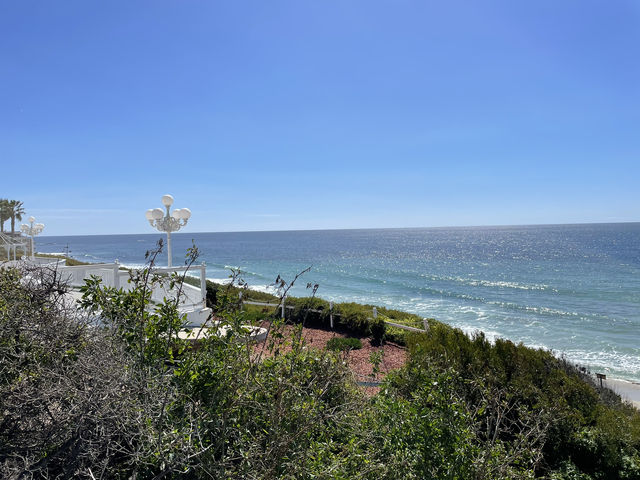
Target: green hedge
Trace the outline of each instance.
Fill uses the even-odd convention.
[[[540,466],[539,475],[574,469],[584,476],[558,475],[551,478],[620,479],[640,478],[640,416],[636,410],[625,404],[611,390],[599,388],[585,370],[545,350],[531,348],[501,338],[492,343],[481,333],[470,337],[460,330],[437,322],[430,322],[430,335],[412,336],[409,343],[410,361],[402,378],[395,378],[395,386],[407,395],[421,388],[422,383],[416,372],[430,368],[451,369],[456,372],[456,389],[469,405],[478,405],[482,399],[479,395],[480,386],[488,392],[496,392],[513,405],[519,405],[520,410],[505,410],[504,422],[516,424],[522,411],[553,415],[553,421],[546,433],[543,450],[544,464]],[[508,436],[501,440],[511,440]]]
[[[361,337],[371,337],[376,344],[386,340],[406,346],[410,333],[404,330],[386,325],[385,320],[418,328],[423,328],[423,319],[417,315],[377,306],[378,318],[373,320],[373,311],[374,305],[347,302],[334,304],[333,313],[334,326],[336,330]],[[264,318],[270,316],[278,316],[282,313],[277,306],[281,300],[274,295],[262,292],[207,281],[207,298],[208,306],[216,310],[218,306],[218,300],[223,293],[228,295],[233,301],[237,301],[241,290],[243,300],[247,300],[274,304],[270,307],[265,307],[245,305],[246,315],[250,318]],[[315,327],[328,328],[330,324],[330,302],[316,297],[287,297],[285,304],[290,308],[286,308],[286,317],[289,321]]]

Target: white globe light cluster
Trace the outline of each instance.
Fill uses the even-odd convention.
[[[30,216],[28,220],[31,223],[21,225],[21,232],[26,235],[31,237],[31,258],[34,259],[35,248],[35,244],[34,237],[42,232],[45,226],[44,224],[40,223],[34,223],[36,217]]]
[[[40,223],[34,223],[36,219],[32,216],[27,220],[31,223],[29,225],[25,224],[21,224],[21,232],[27,235],[31,236],[40,234],[44,228],[44,224]]]
[[[191,215],[191,211],[187,208],[175,209],[170,213],[170,208],[174,201],[173,197],[169,194],[162,196],[161,200],[166,210],[159,208],[150,209],[146,211],[145,216],[151,226],[162,232],[167,232],[168,266],[171,266],[171,233],[177,231],[181,228],[186,225]]]

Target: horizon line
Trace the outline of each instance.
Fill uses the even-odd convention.
[[[537,227],[566,226],[605,225],[639,224],[640,221],[621,221],[617,222],[588,222],[566,223],[517,224],[472,225],[456,225],[434,226],[425,227],[423,226],[399,227],[372,227],[350,228],[333,228],[299,229],[267,230],[245,230],[211,231],[187,232],[172,232],[173,235],[217,233],[274,233],[297,232],[349,231],[376,230],[422,230],[480,228]],[[130,233],[89,234],[51,235],[39,235],[38,238],[52,237],[87,236],[107,236],[130,235],[156,235],[159,233],[165,236],[166,232],[158,232]]]

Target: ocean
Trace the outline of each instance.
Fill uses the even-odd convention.
[[[307,295],[306,283],[319,284],[318,296],[335,302],[352,301],[395,308],[442,321],[468,332],[481,330],[490,338],[502,337],[533,347],[544,348],[613,378],[640,382],[640,223],[449,228],[336,230],[220,233],[173,233],[173,265],[180,265],[188,248],[194,241],[207,265],[207,278],[218,281],[228,278],[230,268],[239,268],[251,288],[267,291],[278,275],[290,280],[303,269],[311,267],[292,291],[292,295]],[[39,252],[65,252],[80,261],[111,262],[115,259],[128,266],[144,265],[144,255],[162,236],[157,233],[140,235],[38,237],[35,245]],[[166,265],[166,254],[162,254],[160,263]]]

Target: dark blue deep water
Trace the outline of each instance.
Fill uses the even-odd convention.
[[[312,267],[293,294],[304,295],[306,282],[319,283],[318,296],[335,301],[354,301],[393,307],[440,320],[468,331],[482,330],[490,337],[501,336],[530,346],[543,347],[616,378],[640,381],[640,223],[497,227],[222,233],[182,233],[173,235],[174,265],[180,263],[193,239],[207,264],[207,276],[212,279],[227,278],[230,266],[241,269],[247,282],[254,288],[265,289],[279,275],[289,279],[306,267]],[[153,247],[160,234],[142,235],[40,237],[36,248],[43,252],[65,252],[83,261],[112,261],[116,258],[126,265],[143,265],[145,251]]]

